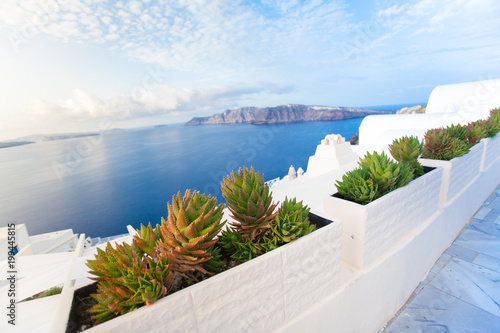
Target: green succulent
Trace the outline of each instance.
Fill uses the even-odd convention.
[[[490,138],[495,137],[498,132],[500,132],[500,123],[496,123],[493,119],[490,118],[486,120],[480,120],[476,122],[481,129],[483,134],[485,137]]]
[[[301,222],[308,223],[308,215],[310,210],[307,205],[304,206],[302,201],[298,202],[297,203],[296,198],[290,199],[289,200],[286,196],[285,199],[282,203],[277,213],[277,217],[283,218],[287,215],[296,215],[298,218],[294,218]]]
[[[495,123],[500,126],[500,108],[495,108],[491,110],[490,111],[489,119]]]
[[[378,196],[382,196],[396,189],[405,185],[411,181],[413,177],[413,175],[408,165],[398,163],[392,160],[383,152],[380,154],[373,152],[372,154],[368,153],[360,160],[359,164],[362,169],[366,170],[372,182],[378,186],[377,194]]]
[[[339,194],[343,197],[349,200],[362,204],[366,204],[374,200],[379,197],[378,192],[378,185],[373,183],[373,181],[369,178],[369,174],[365,169],[358,168],[344,174],[342,177],[342,181],[337,181],[335,185]]]
[[[444,128],[440,128],[436,129],[427,130],[424,136],[424,147],[422,155],[423,158],[443,160],[450,160],[456,157],[462,156],[469,152],[471,146],[468,142],[455,137],[451,137],[449,133]]]
[[[95,260],[89,260],[86,264],[90,269],[89,273],[95,276],[91,278],[98,281],[108,278],[118,278],[123,276],[122,272],[119,268],[124,267],[133,267],[134,260],[136,263],[143,254],[139,251],[133,251],[132,245],[126,244],[121,245],[117,244],[116,249],[108,242],[104,251],[99,248],[96,249],[97,253],[95,256]]]
[[[466,127],[467,135],[467,142],[472,146],[477,145],[475,144],[479,143],[482,138],[486,138],[487,134],[486,132],[480,124],[479,122],[471,122],[473,123],[469,123]]]
[[[219,243],[218,245],[224,249],[228,255],[237,260],[243,262],[250,260],[262,254],[262,251],[252,241],[241,234],[241,233],[234,229],[228,229],[223,231],[219,237]]]
[[[457,138],[465,142],[469,141],[468,140],[468,135],[467,126],[465,126],[458,124],[455,124],[448,126],[443,130],[452,138]]]
[[[258,236],[266,233],[270,226],[269,223],[275,218],[276,214],[275,209],[277,205],[272,202],[272,195],[269,188],[264,182],[264,178],[260,173],[256,173],[253,167],[248,171],[248,168],[240,169],[237,173],[233,171],[230,176],[224,178],[221,185],[222,195],[226,200],[233,217],[237,222],[230,224],[243,235],[253,240]]]
[[[418,157],[422,154],[423,148],[423,142],[420,142],[418,138],[413,136],[405,136],[399,139],[395,139],[389,146],[390,153],[394,159],[403,164],[408,165],[413,174],[413,178],[418,178],[424,174],[422,166],[418,160]]]
[[[314,225],[310,225],[308,217],[309,209],[307,206],[303,206],[302,200],[297,203],[295,197],[291,200],[285,197],[285,200],[278,211],[276,219],[271,222],[271,231],[270,236],[278,240],[277,244],[283,245],[310,233],[316,229]]]
[[[281,241],[276,237],[270,237],[270,238],[266,236],[261,241],[259,245],[263,252],[266,253],[276,249],[282,245]]]
[[[136,229],[137,233],[138,234],[134,235],[134,240],[140,250],[150,256],[155,257],[157,250],[157,241],[162,238],[160,228],[158,225],[153,229],[150,222],[147,227],[141,224],[140,229]]]
[[[212,257],[211,259],[203,263],[203,265],[204,269],[210,272],[215,272],[219,271],[221,267],[226,263],[223,259],[222,261],[222,256],[220,253],[220,248],[216,248],[214,247],[209,249],[210,254],[211,253]]]
[[[114,249],[109,242],[105,250],[98,249],[94,260],[88,260],[87,265],[90,269],[90,273],[94,275],[93,279],[98,281],[97,293],[90,295],[98,302],[89,310],[97,324],[133,310],[144,305],[149,305],[167,294],[170,275],[170,267],[166,257],[160,257],[155,260],[149,257],[137,247],[137,244],[133,241],[131,245],[125,243],[121,244],[116,244]]]
[[[168,205],[168,217],[166,221],[162,216],[161,233],[163,239],[158,241],[158,248],[161,254],[166,255],[170,263],[174,276],[175,283],[180,282],[180,279],[184,278],[188,281],[196,281],[204,275],[210,273],[204,267],[203,263],[210,261],[213,257],[211,251],[218,240],[217,235],[225,223],[221,221],[223,214],[223,205],[217,205],[216,198],[187,190],[182,198],[180,192],[172,197],[172,203]]]

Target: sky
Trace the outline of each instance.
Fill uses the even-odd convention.
[[[248,1],[230,0],[151,0],[133,1],[79,0],[1,0],[0,7],[0,141],[37,133],[97,132],[112,128],[125,128],[184,122],[195,116],[205,116],[244,106],[264,107],[291,104],[358,107],[396,104],[425,103],[436,85],[500,78],[500,0],[325,1],[275,0]]]

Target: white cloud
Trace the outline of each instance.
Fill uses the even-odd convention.
[[[195,89],[175,89],[165,85],[161,85],[155,90],[138,89],[129,95],[118,94],[105,99],[101,99],[91,93],[76,88],[67,99],[55,103],[40,99],[36,99],[31,102],[25,111],[28,116],[35,121],[45,121],[49,120],[65,122],[70,121],[83,122],[91,120],[106,118],[113,120],[135,119],[140,117],[154,115],[163,115],[181,111],[193,112],[210,110],[219,112],[228,106],[238,106],[238,99],[267,91],[271,91],[278,94],[289,90],[289,87],[281,87],[269,85],[260,87],[242,86],[213,86]]]
[[[24,0],[19,6],[7,1],[0,4],[0,20],[14,32],[21,34],[26,20],[35,21],[32,17],[44,17],[43,22],[33,24],[42,32],[68,41],[89,42],[99,44],[108,43],[112,49],[125,54],[130,58],[149,63],[159,63],[168,68],[204,71],[209,67],[222,70],[241,65],[241,58],[245,59],[244,65],[258,67],[264,64],[280,65],[285,54],[295,55],[324,50],[325,46],[319,42],[325,39],[326,34],[334,33],[336,29],[341,29],[345,11],[341,1],[334,2],[308,1],[304,3],[286,1],[258,3],[230,2],[226,1],[153,1],[141,4],[137,1],[123,2],[105,1],[66,1],[48,6],[43,6],[35,0]],[[74,25],[77,16],[78,25]]]
[[[11,37],[14,33],[29,42],[42,34],[49,35],[46,39],[80,43],[94,50],[106,49],[134,64],[158,64],[170,76],[158,88],[132,98],[123,91],[129,85],[103,89],[102,76],[86,81],[67,78],[74,91],[69,96],[67,90],[36,101],[29,115],[38,119],[63,119],[82,122],[125,113],[117,110],[128,109],[127,117],[134,119],[146,115],[217,111],[246,102],[271,103],[278,100],[283,103],[306,102],[335,105],[339,103],[359,105],[362,94],[366,105],[375,104],[382,85],[387,92],[407,91],[397,96],[412,96],[418,86],[422,91],[436,84],[459,82],[460,78],[473,81],[488,72],[498,76],[500,15],[500,2],[496,0],[388,0],[365,2],[314,0],[295,1],[275,0],[246,1],[210,0],[153,0],[149,1],[47,0],[0,1],[0,29]],[[68,59],[68,63],[77,66],[109,66],[109,62],[94,58],[90,65]],[[287,84],[296,87],[294,94],[279,95]],[[371,10],[372,15],[367,20],[365,14]],[[62,96],[68,96],[61,101],[54,101]],[[25,36],[27,30],[31,31],[31,36]],[[40,95],[48,91],[40,88]]]

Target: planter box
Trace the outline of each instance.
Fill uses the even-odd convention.
[[[314,305],[323,297],[330,294],[337,288],[340,274],[340,256],[342,236],[342,223],[334,222],[304,237],[254,259],[166,297],[149,306],[145,306],[87,330],[89,332],[209,332],[272,331]]]
[[[443,168],[443,175],[440,194],[440,204],[446,204],[452,200],[462,191],[470,185],[479,175],[480,169],[482,162],[484,146],[484,141],[482,141],[471,148],[470,152],[460,157],[447,161],[428,159],[419,159],[422,165],[426,166]]]
[[[438,209],[441,179],[443,172],[442,168],[437,168],[414,180],[405,186],[387,194],[380,198],[366,205],[360,204],[332,196],[324,197],[324,211],[327,216],[341,220],[343,224],[342,255],[342,260],[348,264],[358,269],[363,269],[379,258],[421,223],[433,215]]]
[[[487,138],[482,140],[485,146],[484,151],[483,158],[483,162],[481,166],[481,172],[489,169],[500,156],[500,134],[498,134],[493,138]]]

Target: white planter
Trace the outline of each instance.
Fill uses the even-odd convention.
[[[337,288],[340,274],[340,256],[342,236],[342,223],[334,222],[300,239],[208,279],[166,297],[149,306],[145,306],[87,330],[89,333],[97,332],[253,332],[272,331],[315,304],[323,297],[330,294]]]
[[[342,255],[342,260],[357,269],[363,269],[379,258],[421,223],[437,212],[441,180],[443,172],[440,167],[414,180],[405,186],[394,191],[366,205],[359,204],[346,200],[330,196],[324,198],[324,211],[327,216],[341,220],[343,224]]]
[[[443,175],[440,194],[440,204],[446,204],[452,200],[461,192],[471,184],[479,175],[480,169],[482,162],[484,146],[484,141],[482,141],[471,148],[470,152],[460,157],[448,161],[428,159],[419,159],[422,165],[427,166],[443,168]]]
[[[498,134],[493,138],[489,138],[483,139],[485,147],[484,148],[483,162],[481,166],[481,172],[489,169],[500,156],[500,134]]]

